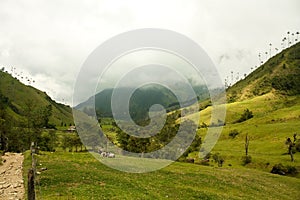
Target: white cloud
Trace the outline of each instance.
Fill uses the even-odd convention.
[[[122,32],[133,29],[153,27],[169,29],[184,34],[199,43],[207,52],[216,64],[223,78],[229,75],[228,71],[238,71],[242,74],[249,72],[250,68],[258,64],[258,53],[268,51],[269,43],[273,43],[273,47],[279,47],[281,39],[287,31],[299,31],[300,18],[298,9],[300,5],[299,0],[257,1],[249,0],[245,1],[235,0],[218,1],[192,0],[188,1],[178,0],[151,1],[129,0],[93,0],[89,1],[69,0],[28,0],[24,1],[10,0],[1,0],[0,5],[0,65],[13,66],[21,70],[28,71],[34,79],[37,79],[36,87],[44,90],[57,100],[64,98],[67,103],[71,103],[72,89],[74,82],[82,64],[92,50],[109,38]]]

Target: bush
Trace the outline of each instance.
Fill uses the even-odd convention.
[[[234,129],[235,130],[232,130],[229,132],[229,136],[233,139],[239,134],[238,130]]]
[[[242,157],[242,161],[243,165],[246,165],[252,162],[252,157],[248,155],[249,156],[244,156]]]
[[[223,164],[225,160],[223,157],[224,156],[222,156],[218,153],[217,153],[212,156],[215,162],[219,164],[217,165],[220,167],[222,167]]]
[[[298,170],[293,166],[285,166],[280,163],[275,165],[272,168],[271,173],[275,174],[284,175],[289,175],[296,176],[294,175],[298,174]]]
[[[240,119],[236,121],[239,122],[237,123],[245,121],[249,119],[253,118],[253,114],[252,111],[248,110],[250,109],[245,109],[243,114],[242,114]]]

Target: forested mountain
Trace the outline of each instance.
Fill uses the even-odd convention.
[[[148,113],[151,106],[155,104],[159,104],[163,106],[168,112],[173,111],[180,108],[177,98],[173,92],[166,88],[158,85],[147,85],[149,86],[139,88],[135,90],[130,99],[129,107],[129,111],[131,116],[133,120],[138,121],[142,121],[148,118]],[[110,88],[102,91],[95,95],[95,108],[97,112],[97,117],[112,117],[111,100],[113,92],[119,92],[120,94],[125,96],[133,88],[122,88],[114,89]],[[184,106],[188,106],[200,99],[202,100],[208,98],[209,94],[207,88],[203,86],[198,85],[193,87],[194,90],[197,96],[197,99],[193,99],[186,96],[186,101],[183,102]],[[91,97],[90,99],[82,103],[75,107],[75,108],[83,111],[87,114],[91,114],[91,108],[93,107],[94,97]],[[122,107],[124,103],[122,102],[124,98],[120,98],[118,101],[120,106],[115,110],[122,112],[123,107]],[[185,92],[182,90],[178,92]]]

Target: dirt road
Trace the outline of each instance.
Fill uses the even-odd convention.
[[[22,175],[22,166],[24,158],[25,157],[21,154],[17,153],[7,153],[2,157],[3,163],[3,165],[0,165],[0,200],[19,200],[24,199],[24,183]]]

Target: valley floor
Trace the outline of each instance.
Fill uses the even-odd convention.
[[[282,176],[243,167],[236,168],[227,166],[223,167],[202,166],[200,165],[176,162],[167,167],[157,171],[139,174],[126,173],[111,169],[102,164],[89,153],[77,153],[57,152],[53,153],[45,152],[41,152],[41,154],[36,156],[39,167],[46,167],[48,170],[41,173],[37,178],[37,198],[40,199],[142,199],[279,199],[284,200],[299,199],[300,193],[300,178]],[[24,169],[30,168],[31,158],[29,152],[25,154]]]

